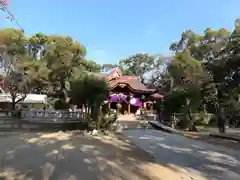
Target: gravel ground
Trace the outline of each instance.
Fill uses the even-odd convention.
[[[182,172],[178,172],[170,168],[155,162],[150,155],[128,141],[115,135],[111,135],[98,137],[93,137],[79,133],[62,132],[54,133],[33,133],[16,132],[14,133],[0,133],[0,180],[85,180],[187,180],[191,179]]]

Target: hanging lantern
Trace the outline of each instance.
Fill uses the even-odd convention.
[[[130,104],[134,104],[132,105],[136,104],[136,100],[137,99],[133,98],[130,100]]]
[[[145,95],[142,95],[140,99],[142,100],[140,101],[145,101],[146,98]]]
[[[164,100],[163,97],[160,101],[160,104],[163,105],[164,104]]]

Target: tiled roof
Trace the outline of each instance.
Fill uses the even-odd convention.
[[[99,73],[90,73],[99,77],[101,77],[108,81],[110,89],[114,89],[117,86],[121,84],[127,85],[130,88],[134,91],[138,91],[151,92],[153,93],[157,90],[153,89],[149,89],[142,83],[141,82],[137,76],[128,76],[122,75],[122,73],[119,68],[114,68],[109,74]]]
[[[141,82],[138,78],[139,77],[133,76],[121,76],[119,79],[113,80],[109,82],[109,87],[112,89],[121,84],[124,84],[128,86],[134,91],[139,91],[150,92],[154,92],[157,90],[153,89],[149,89],[142,83]]]

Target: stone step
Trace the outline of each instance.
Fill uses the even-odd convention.
[[[130,129],[143,128],[147,128],[151,127],[148,123],[147,121],[141,121],[138,120],[134,121],[123,121],[125,122],[121,121],[117,121],[117,123],[120,127],[121,126],[122,129]]]

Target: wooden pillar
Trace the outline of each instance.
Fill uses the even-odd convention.
[[[133,97],[133,96],[130,92],[129,95],[129,99],[128,110],[128,114],[132,113],[131,112],[131,103],[130,102]]]
[[[128,114],[132,113],[131,112],[131,104],[129,102],[128,107]]]
[[[84,108],[85,108],[83,104],[82,105],[82,114],[85,115],[85,111]]]
[[[150,110],[153,111],[153,102],[150,107]]]

